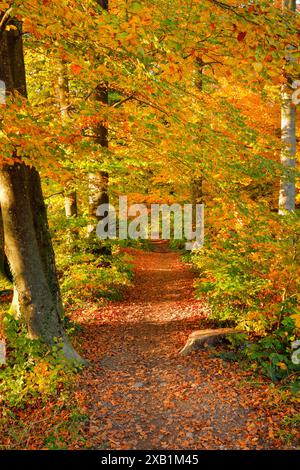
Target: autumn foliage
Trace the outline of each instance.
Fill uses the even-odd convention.
[[[95,222],[89,209],[90,174],[106,175],[108,182],[105,195],[113,204],[120,195],[126,194],[130,203],[178,203],[203,202],[205,206],[205,246],[184,257],[195,270],[193,308],[200,303],[206,306],[204,318],[214,325],[231,325],[246,333],[232,348],[235,359],[272,380],[290,384],[294,392],[299,390],[299,368],[291,360],[293,341],[299,340],[300,322],[299,300],[300,270],[299,172],[296,168],[296,210],[283,216],[278,214],[279,182],[290,175],[279,159],[282,149],[280,125],[281,89],[300,77],[299,46],[300,14],[282,9],[281,2],[218,0],[109,0],[108,9],[98,0],[17,0],[0,2],[0,30],[15,30],[22,24],[28,98],[18,91],[7,93],[0,105],[0,168],[21,164],[37,169],[41,177],[65,311],[62,321],[93,362],[97,354],[88,342],[85,321],[98,328],[100,324],[114,321],[106,302],[119,300],[132,284],[132,259],[126,251],[130,242],[101,242],[87,235],[87,227]],[[25,345],[26,353],[17,363],[23,380],[14,390],[15,372],[1,371],[8,385],[3,388],[7,408],[23,406],[41,396],[60,395],[66,371],[57,365],[60,348],[45,354],[43,348],[31,351],[22,327],[7,319],[7,337],[22,343],[10,347],[14,354]],[[79,216],[64,217],[64,197],[72,191],[76,193]],[[116,448],[124,437],[122,432],[114,444],[106,409],[104,433]],[[59,88],[64,77],[65,99],[59,101]],[[107,402],[114,393],[101,382]],[[186,431],[181,440],[171,439],[173,445],[186,445]],[[268,442],[275,447],[279,445],[271,429]],[[103,347],[96,333],[89,332],[97,347]],[[234,376],[237,371],[230,369],[229,377],[237,394]],[[150,248],[148,240],[140,240],[139,248]],[[188,328],[180,323],[175,338]],[[176,292],[181,289],[179,277],[172,288]],[[107,136],[107,146],[98,142],[101,135]],[[199,382],[201,378],[192,363],[192,372]],[[141,443],[132,437],[127,448]],[[219,355],[213,364],[214,371],[219,370]],[[93,377],[89,376],[90,386],[97,388]],[[177,415],[171,412],[167,418],[176,421]],[[173,380],[167,376],[170,387],[177,387]],[[167,392],[167,407],[173,406]],[[240,448],[248,448],[242,438]],[[118,307],[111,311],[118,316]],[[91,437],[99,444],[92,430]],[[85,391],[89,401],[92,393]]]

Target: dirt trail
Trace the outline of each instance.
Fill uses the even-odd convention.
[[[135,282],[123,302],[113,302],[96,312],[84,313],[81,320],[84,327],[84,345],[86,356],[91,360],[91,366],[85,372],[79,388],[85,396],[90,419],[86,431],[86,438],[93,448],[124,449],[265,449],[282,447],[282,443],[275,438],[279,419],[267,403],[268,386],[263,382],[257,387],[251,386],[247,381],[247,373],[241,371],[236,363],[225,363],[208,351],[195,353],[187,357],[177,356],[191,330],[198,329],[207,313],[198,301],[193,299],[193,275],[181,262],[178,254],[168,251],[164,245],[157,245],[156,252],[130,251],[135,260]]]

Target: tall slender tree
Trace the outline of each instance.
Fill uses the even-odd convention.
[[[292,91],[291,85],[293,80],[292,77],[287,77],[287,83],[282,88],[281,121],[281,139],[282,143],[281,156],[281,163],[285,172],[280,181],[279,200],[279,214],[283,215],[287,213],[295,210],[295,180],[294,171],[296,164],[296,108],[292,101],[291,95]],[[284,10],[296,11],[296,0],[283,0],[282,6]],[[289,56],[286,60],[291,60]]]
[[[4,266],[5,260],[5,256],[4,237],[4,231],[2,218],[2,214],[1,207],[0,208],[0,276],[5,276],[5,271]]]
[[[26,326],[30,337],[34,339],[40,339],[50,346],[56,339],[60,339],[63,345],[65,357],[71,360],[82,361],[80,357],[70,343],[64,331],[62,317],[63,309],[56,271],[54,254],[50,237],[45,206],[41,186],[40,175],[35,168],[26,164],[18,159],[16,153],[12,157],[16,162],[0,167],[0,202],[2,213],[5,243],[5,249],[12,272],[16,296],[15,301],[16,313],[20,319]],[[0,78],[5,84],[6,94],[13,97],[19,94],[27,98],[21,22],[14,18],[9,17],[6,12],[1,12],[0,49]]]
[[[57,62],[57,77],[55,85],[56,96],[60,111],[62,121],[68,120],[69,116],[69,109],[70,105],[69,98],[69,84],[66,65],[62,58]],[[65,213],[67,218],[76,217],[78,212],[77,201],[77,194],[76,190],[74,186],[74,181],[72,180],[67,182],[67,187],[64,193]]]
[[[203,175],[201,174],[196,176],[193,176],[191,182],[192,203],[194,207],[194,211],[193,220],[196,221],[196,215],[195,208],[196,204],[204,204],[203,195]],[[195,74],[196,72],[195,81],[195,87],[201,92],[203,88],[203,70],[204,64],[202,59],[199,56],[196,60],[196,67]]]
[[[89,173],[89,213],[92,218],[97,218],[96,212],[98,207],[102,204],[107,204],[109,201],[108,191],[109,179],[109,175],[107,171],[98,171]],[[102,122],[94,128],[95,142],[105,149],[108,149],[108,129]],[[98,85],[93,96],[95,101],[104,105],[104,106],[108,105],[108,92],[107,85],[103,82]],[[108,11],[108,0],[96,0],[98,5],[102,6],[102,9]]]

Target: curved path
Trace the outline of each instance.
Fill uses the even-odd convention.
[[[241,371],[237,363],[225,363],[208,351],[199,352],[187,357],[179,357],[178,353],[190,332],[201,327],[201,318],[207,317],[207,310],[197,301],[193,299],[193,275],[181,261],[178,254],[167,250],[165,246],[157,244],[156,252],[128,250],[135,260],[135,283],[122,302],[110,302],[108,306],[92,312],[82,312],[80,320],[83,326],[85,356],[91,360],[91,366],[84,373],[79,387],[85,398],[89,417],[85,438],[93,449],[271,449],[284,447],[277,437],[280,416],[268,401],[270,388],[262,379],[257,385],[250,385],[248,373]]]

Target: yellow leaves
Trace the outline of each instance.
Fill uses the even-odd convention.
[[[5,28],[6,32],[7,31],[17,30],[17,27],[14,25],[10,24],[11,25],[7,25]]]
[[[278,362],[277,365],[281,370],[287,370],[288,367],[287,366],[284,362]]]
[[[256,72],[259,73],[263,70],[263,64],[260,62],[255,62],[254,64],[253,62],[253,67]]]
[[[294,320],[296,328],[299,329],[300,329],[300,312],[297,313],[292,315],[291,314],[291,318]]]
[[[245,177],[240,180],[240,184],[244,186],[247,186],[251,184],[253,180],[251,177],[247,176]]]
[[[8,2],[1,2],[1,10],[5,10],[9,8],[10,8],[11,4]]]

